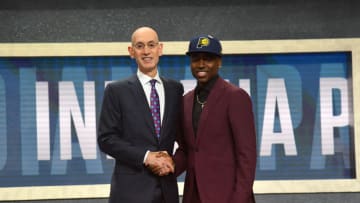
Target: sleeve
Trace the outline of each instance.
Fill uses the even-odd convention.
[[[233,133],[233,137],[235,145],[236,157],[236,186],[230,202],[252,202],[253,196],[253,191],[252,189],[255,178],[256,164],[257,155],[256,144],[256,134],[254,117],[252,108],[252,104],[251,100],[249,96],[244,90],[240,89],[236,89],[235,92],[232,92],[228,112],[231,128]]]
[[[180,114],[179,123],[177,127],[178,128],[177,133],[176,141],[178,145],[178,147],[173,158],[174,158],[175,166],[175,175],[178,176],[182,174],[186,169],[187,165],[187,148],[184,135],[183,122],[184,115],[183,104],[183,100],[182,98],[181,106],[181,110],[179,114]]]
[[[126,163],[135,167],[142,167],[144,157],[146,153],[147,149],[135,146],[123,139],[123,135],[124,127],[122,124],[121,98],[117,92],[121,92],[121,88],[119,91],[119,86],[114,87],[111,83],[105,89],[99,120],[98,131],[98,135],[97,139],[100,150],[118,160],[122,162]]]

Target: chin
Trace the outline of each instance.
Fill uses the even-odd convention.
[[[200,83],[204,83],[208,82],[208,79],[206,78],[197,78],[197,79]]]
[[[151,70],[155,69],[156,66],[153,64],[144,64],[143,67],[147,70]]]

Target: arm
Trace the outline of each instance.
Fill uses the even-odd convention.
[[[187,148],[185,140],[184,127],[183,123],[184,117],[184,113],[183,106],[181,109],[180,116],[177,133],[176,141],[178,145],[178,147],[175,153],[173,158],[175,163],[175,175],[178,176],[180,175],[186,170],[187,166]]]
[[[99,121],[98,132],[98,144],[100,149],[105,153],[111,156],[116,159],[136,167],[142,167],[144,159],[145,154],[147,149],[142,148],[134,146],[126,140],[125,140],[123,135],[124,127],[122,124],[123,113],[120,106],[121,100],[120,94],[117,92],[121,92],[121,94],[125,94],[121,89],[119,85],[114,88],[115,84],[108,84],[105,90]]]
[[[235,145],[236,157],[236,187],[232,196],[232,202],[252,202],[253,194],[252,190],[253,184],[255,178],[256,162],[257,157],[256,154],[256,135],[254,119],[251,100],[247,93],[241,89],[237,89],[236,92],[232,92],[228,112],[231,128],[233,133],[233,137]]]

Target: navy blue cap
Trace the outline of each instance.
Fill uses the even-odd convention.
[[[190,41],[188,50],[186,53],[186,55],[191,55],[191,53],[202,52],[214,54],[220,56],[222,55],[222,47],[219,40],[214,37],[210,35],[206,35],[202,36],[199,36],[195,38],[194,38]]]

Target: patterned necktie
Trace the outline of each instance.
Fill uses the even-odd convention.
[[[157,80],[154,79],[150,80],[151,85],[150,102],[150,106],[153,119],[156,133],[158,139],[160,136],[160,130],[161,126],[160,115],[160,108],[159,97],[155,88],[156,81]]]

